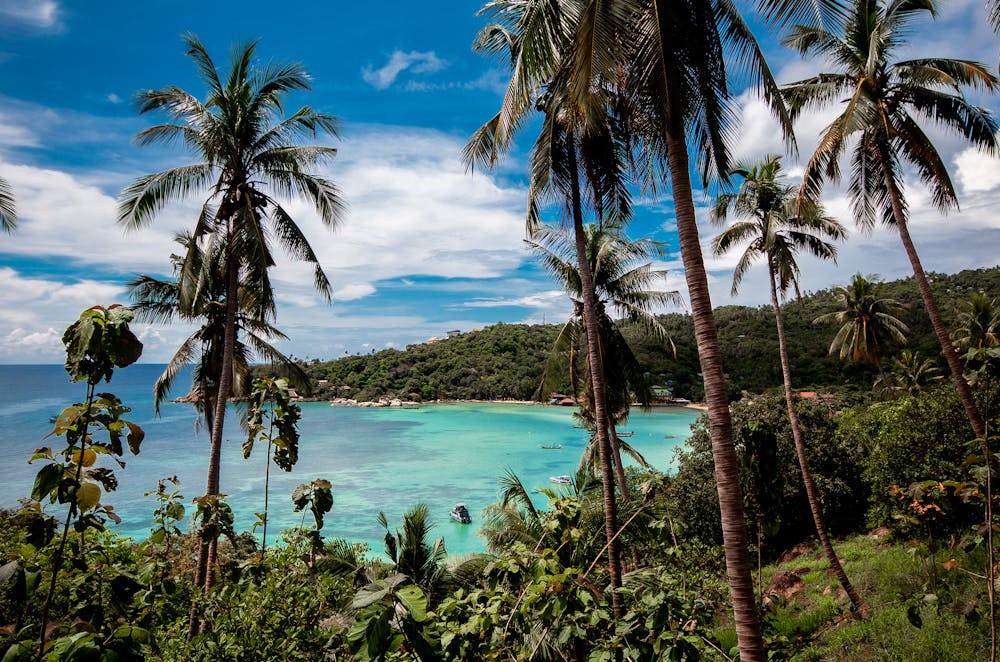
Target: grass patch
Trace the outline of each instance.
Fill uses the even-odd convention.
[[[805,662],[838,661],[962,662],[989,659],[989,630],[985,583],[969,573],[983,573],[983,552],[977,549],[967,553],[957,549],[932,551],[926,544],[909,542],[892,543],[863,535],[836,542],[834,547],[852,583],[872,609],[871,617],[861,622],[851,615],[851,604],[818,547],[781,566],[764,567],[761,580],[765,587],[779,570],[797,571],[805,586],[786,599],[773,599],[765,611],[765,635],[772,658]],[[722,626],[714,631],[724,651],[736,646],[735,630]],[[942,563],[953,558],[961,569],[946,570]]]

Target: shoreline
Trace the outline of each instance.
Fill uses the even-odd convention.
[[[397,399],[372,401],[359,401],[347,398],[336,398],[331,400],[299,397],[296,402],[325,402],[334,407],[340,406],[366,408],[418,408],[423,406],[457,404],[499,404],[533,406],[560,407],[573,408],[569,406],[529,400],[518,400],[510,399],[490,400],[468,399],[446,399],[426,401],[405,401]],[[706,413],[708,409],[704,403],[689,403],[654,403],[649,406],[653,409],[682,408]],[[632,405],[638,407],[637,402]]]

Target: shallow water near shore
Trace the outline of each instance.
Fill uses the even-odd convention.
[[[296,485],[321,477],[333,482],[334,505],[323,530],[324,536],[367,542],[373,552],[381,552],[384,532],[375,521],[378,511],[386,512],[391,528],[398,526],[402,513],[419,502],[430,507],[435,537],[442,536],[451,555],[483,551],[485,542],[477,533],[480,509],[497,500],[498,478],[510,467],[530,490],[550,485],[549,476],[574,473],[588,438],[585,431],[574,427],[573,408],[501,403],[425,404],[416,409],[333,407],[324,402],[302,403],[299,462],[291,473],[271,469],[269,541],[276,539],[272,533],[299,524],[302,514],[292,512],[290,494]],[[197,417],[190,405],[166,403],[155,418],[151,388],[163,365],[139,364],[118,372],[111,383],[98,388],[118,395],[133,411],[126,418],[141,425],[147,433],[139,456],[126,455],[127,468],[118,471],[119,490],[105,497],[124,521],[113,529],[140,540],[148,534],[155,500],[142,494],[155,488],[157,479],[177,475],[186,504],[204,491],[208,453],[208,433],[196,430]],[[49,418],[83,397],[84,385],[70,383],[62,366],[0,366],[0,507],[15,507],[19,499],[29,495],[37,468],[26,463],[31,451],[43,445],[60,446],[62,439],[43,439],[51,430]],[[227,415],[220,482],[236,515],[236,530],[248,530],[254,523],[254,512],[263,510],[264,447],[257,448],[249,461],[242,458],[239,415],[233,406]],[[670,469],[674,449],[685,441],[699,412],[673,407],[633,413],[626,429],[635,434],[626,440],[659,470]],[[466,503],[474,521],[470,526],[452,522],[447,513],[459,501]],[[177,396],[186,392],[189,374],[179,375]],[[540,445],[562,445],[560,450],[543,450]]]

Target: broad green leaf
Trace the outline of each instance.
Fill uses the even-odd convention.
[[[77,488],[76,495],[76,502],[80,510],[85,512],[93,508],[99,503],[101,496],[101,489],[96,483],[83,483]]]
[[[31,498],[36,501],[40,501],[50,496],[59,484],[63,474],[63,467],[59,464],[47,464],[37,473],[31,494]]]
[[[379,580],[358,590],[351,604],[351,608],[357,610],[367,607],[383,599],[389,593],[390,587],[384,580]]]
[[[396,596],[399,600],[407,609],[414,621],[418,622],[422,622],[426,620],[427,600],[422,590],[417,585],[409,585],[399,588],[396,593]]]

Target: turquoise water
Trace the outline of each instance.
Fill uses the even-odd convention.
[[[391,526],[411,506],[421,502],[430,506],[437,536],[443,536],[450,554],[483,551],[483,541],[477,533],[478,511],[497,500],[497,479],[507,467],[516,472],[529,489],[550,485],[549,476],[574,473],[586,443],[586,432],[573,427],[572,408],[507,404],[434,404],[415,409],[332,407],[325,403],[303,403],[299,464],[288,474],[272,467],[269,533],[298,524],[302,515],[293,513],[289,496],[296,485],[321,477],[333,482],[335,503],[324,528],[324,536],[368,542],[374,551],[381,551],[384,533],[374,519],[380,510],[388,515]],[[128,418],[142,426],[147,434],[139,456],[126,456],[127,468],[117,471],[120,489],[105,498],[124,519],[117,531],[141,539],[148,535],[153,501],[142,493],[154,488],[158,478],[177,475],[187,502],[204,491],[209,435],[196,427],[197,418],[189,405],[165,404],[158,419],[153,414],[151,387],[163,366],[136,365],[119,372],[105,390],[115,393],[134,411]],[[82,397],[83,385],[69,383],[61,366],[0,366],[0,454],[0,507],[11,507],[30,492],[36,469],[25,463],[34,448],[54,443],[43,438],[52,428],[47,418]],[[232,408],[227,417],[220,484],[237,516],[236,530],[249,529],[263,504],[264,448],[258,448],[251,460],[243,461],[238,417]],[[627,428],[635,433],[629,440],[655,468],[669,469],[674,449],[686,439],[698,413],[677,407],[645,414],[635,412]],[[475,522],[464,526],[452,521],[447,514],[457,501],[465,501]],[[561,450],[540,450],[541,445],[562,444]],[[182,374],[176,383],[186,386],[189,378]]]

